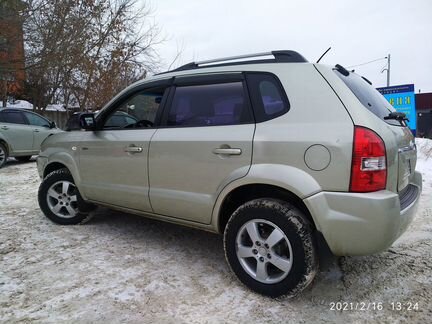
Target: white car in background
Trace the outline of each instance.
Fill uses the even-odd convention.
[[[35,113],[18,109],[7,109],[0,109],[0,169],[7,161],[8,157],[13,157],[19,161],[26,161],[30,160],[31,156],[39,154],[41,143],[49,136],[63,131],[56,127],[55,123]]]

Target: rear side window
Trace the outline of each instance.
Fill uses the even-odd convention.
[[[275,76],[269,73],[247,73],[247,79],[256,121],[261,122],[278,117],[286,113],[289,109],[289,103],[285,93],[283,90],[279,81]]]
[[[184,86],[180,86],[176,88],[168,115],[167,126],[183,126],[187,127],[202,126],[231,125],[249,123],[253,122],[253,119],[242,82],[231,82],[229,83],[224,83],[200,85]]]
[[[5,111],[0,113],[1,117],[0,118],[1,121],[6,123],[21,124],[27,124],[27,121],[24,116],[21,112],[13,111]]]
[[[366,108],[382,120],[391,125],[400,126],[405,126],[405,123],[401,121],[391,119],[387,120],[383,119],[391,113],[396,111],[384,97],[374,88],[368,83],[360,76],[354,73],[350,72],[348,76],[345,76],[335,69],[334,71],[336,74],[348,87],[354,94],[362,104]]]

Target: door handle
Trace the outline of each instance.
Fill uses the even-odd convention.
[[[215,154],[220,155],[241,155],[242,151],[240,148],[216,148],[211,151]]]
[[[34,129],[34,132],[41,132],[37,129]]]
[[[141,147],[133,146],[129,146],[127,147],[126,147],[124,151],[130,153],[139,153],[143,152],[143,148]]]
[[[10,128],[6,126],[2,126],[1,129],[6,130],[8,130]]]

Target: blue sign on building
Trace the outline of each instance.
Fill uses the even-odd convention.
[[[388,101],[397,111],[405,113],[410,122],[406,122],[415,136],[416,129],[416,116],[415,103],[414,84],[409,84],[405,85],[401,85],[388,87],[376,88]]]

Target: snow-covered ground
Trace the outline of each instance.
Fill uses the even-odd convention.
[[[347,257],[331,260],[309,288],[298,298],[274,300],[252,293],[238,282],[225,263],[221,236],[103,209],[87,224],[76,226],[57,226],[43,216],[36,199],[39,180],[34,162],[18,163],[12,159],[0,172],[0,322],[71,322],[212,323],[299,322],[304,323],[327,322],[408,322],[431,323],[432,317],[432,140],[418,140],[419,156],[417,167],[424,175],[423,190],[418,214],[406,233],[386,252],[366,257]],[[331,311],[331,302],[364,303],[370,310]],[[410,305],[418,309],[409,310]]]

